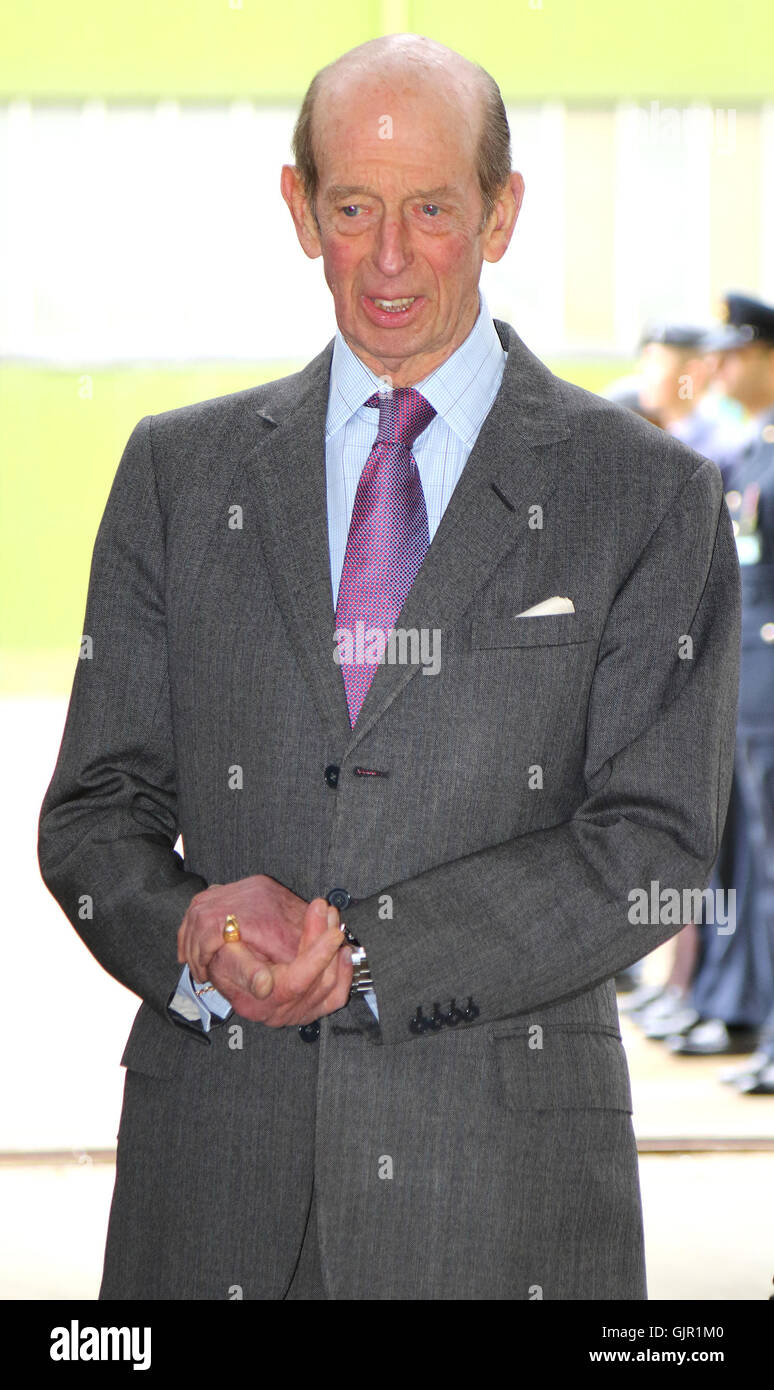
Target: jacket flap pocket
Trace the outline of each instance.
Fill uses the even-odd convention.
[[[121,1059],[121,1066],[150,1076],[162,1078],[174,1076],[179,1073],[183,1045],[186,1041],[181,1032],[171,1021],[166,1022],[145,1002],[138,1011]],[[201,1046],[196,1039],[191,1039],[189,1046]]]
[[[506,1023],[490,1025],[490,1034],[503,1094],[507,1104],[514,1109],[593,1108],[632,1111],[632,1099],[627,1059],[621,1039],[611,1032],[582,1030],[554,1026],[518,1031]]]

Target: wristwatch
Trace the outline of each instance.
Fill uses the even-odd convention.
[[[342,919],[339,927],[352,949],[351,956],[353,967],[353,976],[350,992],[350,998],[356,994],[366,994],[374,989],[365,949],[348,929]],[[355,901],[347,890],[339,887],[332,890],[327,894],[327,901],[342,913]]]
[[[366,953],[365,949],[342,922],[340,928],[348,944],[352,947],[351,958],[353,966],[353,977],[350,992],[350,998],[355,994],[364,994],[374,988]]]

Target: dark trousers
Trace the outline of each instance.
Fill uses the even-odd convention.
[[[692,988],[692,1004],[703,1018],[719,1018],[727,1024],[759,1028],[774,1015],[774,767],[774,731],[756,731],[754,740],[743,726],[738,733],[737,759],[726,826],[711,888],[736,889],[736,932],[722,936],[711,923],[702,927],[702,953]],[[740,767],[741,746],[751,745],[755,777]]]

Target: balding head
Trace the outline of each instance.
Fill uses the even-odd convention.
[[[510,136],[498,88],[484,71],[442,45],[413,35],[397,35],[363,44],[318,73],[307,93],[294,135],[295,165],[283,165],[280,185],[302,247],[310,258],[322,257],[340,331],[351,350],[377,375],[388,376],[397,387],[419,381],[454,352],[471,332],[479,313],[479,282],[483,261],[497,262],[506,252],[519,211],[524,185],[520,174],[510,170]]]
[[[294,160],[315,215],[319,180],[319,128],[322,114],[348,102],[356,90],[366,85],[373,90],[383,90],[387,99],[391,93],[437,88],[438,100],[465,109],[472,129],[476,130],[476,167],[482,202],[482,227],[487,221],[511,172],[510,132],[499,87],[485,69],[437,41],[414,34],[396,34],[373,39],[353,48],[317,73],[308,87],[294,130],[292,144]]]

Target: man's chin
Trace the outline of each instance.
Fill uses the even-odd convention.
[[[427,341],[430,335],[411,331],[374,330],[373,325],[358,323],[355,329],[338,326],[350,349],[378,374],[383,371],[387,374],[395,370],[408,359],[422,357],[432,350],[432,343]]]

